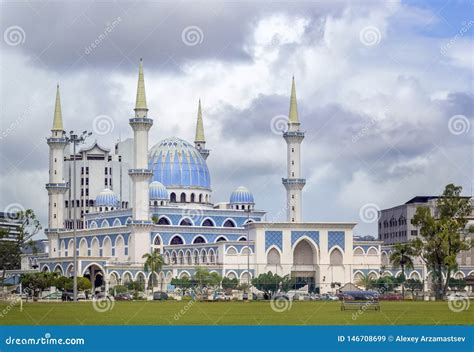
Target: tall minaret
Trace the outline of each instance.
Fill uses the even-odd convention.
[[[64,230],[64,210],[65,194],[68,189],[68,185],[64,180],[64,150],[67,144],[65,133],[63,126],[60,98],[59,85],[57,85],[56,98],[53,125],[51,132],[51,136],[46,140],[49,147],[49,182],[45,185],[49,195],[48,212],[48,227],[45,231],[49,240],[50,256],[57,256],[57,245],[58,231]]]
[[[204,131],[202,113],[201,106],[201,102],[199,99],[198,110],[197,120],[196,127],[195,142],[195,147],[200,153],[204,159],[205,160],[208,158],[209,154],[209,150],[205,148],[206,143],[205,138]]]
[[[294,76],[292,82],[289,114],[288,119],[288,130],[283,135],[284,138],[287,144],[287,178],[283,178],[282,182],[286,189],[287,193],[287,221],[292,222],[301,222],[302,204],[302,190],[306,182],[301,176],[300,146],[304,138],[304,132],[300,131],[300,124],[298,114]]]
[[[133,150],[134,168],[129,170],[129,174],[132,180],[132,221],[130,222],[131,232],[131,237],[129,241],[128,255],[131,261],[138,262],[143,261],[142,256],[149,251],[149,237],[151,225],[149,210],[149,180],[153,174],[152,170],[148,169],[148,133],[153,124],[153,120],[147,117],[148,111],[146,100],[142,59],[140,59],[135,110],[135,117],[128,120],[134,132],[134,146]]]

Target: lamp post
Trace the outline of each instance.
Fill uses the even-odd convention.
[[[77,145],[85,143],[86,138],[93,134],[91,132],[83,131],[81,135],[76,134],[71,130],[66,138],[67,143],[73,145],[73,202],[74,206],[73,215],[73,251],[74,249],[73,258],[74,275],[73,278],[73,298],[74,302],[77,302],[77,271],[78,267],[77,258],[77,245],[76,241],[77,237],[77,202],[76,195],[77,197],[76,186],[76,147]]]

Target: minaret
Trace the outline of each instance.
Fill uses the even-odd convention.
[[[48,227],[45,231],[50,241],[50,256],[57,256],[57,241],[53,241],[54,234],[64,229],[64,210],[65,194],[68,189],[68,185],[64,180],[64,150],[67,144],[65,133],[63,126],[60,98],[59,85],[57,87],[53,124],[51,132],[51,136],[46,140],[49,147],[49,182],[45,185],[49,195],[48,212]]]
[[[195,147],[200,153],[204,159],[205,160],[208,158],[209,154],[209,150],[205,148],[206,143],[205,138],[204,131],[202,113],[201,106],[201,102],[199,99],[198,110],[197,120],[196,127],[195,142]]]
[[[129,243],[129,253],[131,260],[136,262],[143,261],[142,255],[149,251],[149,232],[151,224],[149,210],[149,180],[153,174],[152,170],[148,169],[148,133],[153,124],[153,120],[147,117],[148,111],[146,100],[144,77],[142,60],[140,59],[135,110],[135,117],[130,119],[129,123],[133,130],[134,134],[134,146],[133,150],[134,168],[129,170],[129,174],[132,180],[132,221],[130,222],[132,237]]]
[[[283,135],[284,138],[287,144],[287,178],[283,178],[282,182],[286,189],[287,193],[287,221],[292,222],[301,222],[302,204],[302,190],[307,180],[301,178],[300,146],[304,138],[304,132],[300,131],[300,124],[298,114],[294,76],[292,82],[289,114],[288,119],[288,129]]]

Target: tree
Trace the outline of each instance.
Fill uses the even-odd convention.
[[[251,282],[254,287],[260,291],[263,291],[266,295],[271,296],[278,291],[280,284],[283,280],[283,278],[276,274],[274,274],[270,271],[267,273],[262,273],[257,277],[253,278]]]
[[[33,253],[37,252],[32,238],[41,230],[41,226],[33,210],[27,209],[27,210],[18,212],[13,214],[8,215],[19,222],[18,232],[15,236],[9,237],[9,232],[4,230],[0,231],[0,266],[3,270],[18,269],[21,267],[21,256],[26,250],[32,248]]]
[[[466,286],[466,280],[464,279],[460,279],[450,278],[450,280],[448,282],[448,287],[452,290],[459,291],[463,291]]]
[[[144,266],[144,270],[147,274],[150,270],[151,272],[151,285],[152,295],[153,293],[155,277],[154,273],[158,274],[158,273],[161,269],[164,263],[163,257],[157,252],[153,251],[152,253],[147,253],[142,256],[143,259],[145,259]]]
[[[368,275],[363,275],[354,283],[358,286],[363,287],[367,290],[374,286],[374,280]]]
[[[448,288],[448,284],[453,272],[458,269],[456,258],[461,251],[469,250],[472,244],[468,238],[468,234],[474,232],[473,226],[466,230],[467,218],[471,212],[471,207],[469,198],[461,196],[462,187],[452,184],[448,184],[445,189],[442,195],[437,201],[434,216],[428,207],[417,207],[415,215],[412,220],[412,224],[420,228],[420,237],[413,242],[416,254],[420,256],[427,266],[428,270],[432,271],[432,275],[434,283],[435,295],[437,299],[442,299]]]
[[[401,271],[402,297],[405,298],[405,290],[404,283],[406,275],[405,274],[405,269],[413,269],[413,260],[412,258],[416,255],[416,251],[411,243],[397,243],[394,247],[392,252],[390,256],[390,261],[394,268],[400,267]]]
[[[239,283],[237,278],[233,278],[231,279],[227,277],[224,277],[222,280],[222,288],[225,290],[231,290],[236,289]]]
[[[418,291],[423,289],[423,284],[420,280],[416,279],[407,279],[404,283],[404,284],[409,291],[411,292],[413,299],[414,301],[415,299],[415,291]]]
[[[41,292],[46,289],[52,287],[50,286],[55,286],[56,281],[58,277],[58,274],[54,272],[53,273],[49,272],[39,272],[35,273],[27,273],[22,275],[20,279],[22,286],[23,291],[30,295],[34,297],[39,297]]]
[[[171,283],[171,285],[173,285],[176,287],[181,289],[184,296],[184,293],[187,289],[191,287],[192,283],[188,276],[184,276],[181,278],[177,278],[179,277],[172,278]]]

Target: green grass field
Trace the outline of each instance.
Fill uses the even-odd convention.
[[[269,302],[262,301],[246,302],[217,302],[138,301],[134,302],[114,302],[113,309],[103,312],[95,311],[92,302],[66,303],[59,302],[43,303],[24,303],[22,313],[18,304],[14,306],[0,302],[0,325],[426,325],[472,325],[474,321],[474,307],[457,313],[450,310],[447,302],[381,302],[381,311],[369,310],[362,312],[356,310],[340,311],[340,302],[294,302],[289,310],[280,313],[273,310]]]

